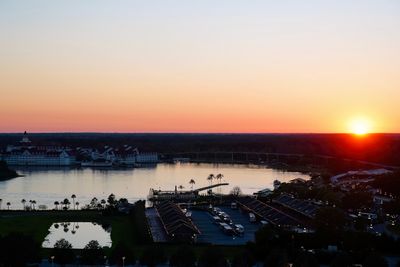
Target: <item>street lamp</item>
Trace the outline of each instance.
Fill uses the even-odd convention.
[[[124,267],[125,265],[125,256],[122,257],[123,265],[122,266]]]

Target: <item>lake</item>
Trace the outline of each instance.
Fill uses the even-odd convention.
[[[72,194],[76,195],[76,201],[80,202],[81,206],[89,203],[92,198],[105,199],[113,192],[117,198],[125,197],[130,201],[146,199],[150,188],[166,190],[174,190],[175,186],[183,185],[187,190],[191,188],[189,183],[190,179],[194,179],[196,183],[193,188],[208,186],[207,176],[211,173],[215,174],[222,173],[225,177],[221,180],[230,184],[220,189],[222,193],[228,193],[235,186],[239,186],[243,193],[249,194],[265,188],[273,188],[273,181],[276,179],[283,182],[297,178],[310,179],[308,175],[295,172],[287,172],[254,165],[212,164],[179,163],[175,164],[166,164],[162,163],[152,167],[128,169],[94,169],[90,168],[62,169],[32,167],[17,169],[18,173],[25,176],[0,182],[0,197],[2,201],[2,209],[7,209],[6,202],[11,202],[10,209],[22,209],[21,199],[37,201],[36,207],[46,204],[48,208],[54,208],[53,201],[61,201],[65,198],[70,198]]]

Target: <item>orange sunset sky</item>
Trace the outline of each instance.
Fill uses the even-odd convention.
[[[366,121],[371,132],[400,132],[400,1],[353,1],[238,1],[232,0],[172,1],[42,1],[22,1],[2,0],[0,4],[0,132],[144,132],[350,132],[355,121]]]

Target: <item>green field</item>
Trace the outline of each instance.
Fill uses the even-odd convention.
[[[121,215],[117,215],[103,216],[101,212],[97,211],[32,211],[28,212],[20,211],[0,211],[0,235],[4,235],[14,232],[22,233],[28,235],[33,236],[36,241],[41,244],[49,232],[48,230],[53,223],[58,222],[95,222],[99,224],[110,224],[112,228],[111,234],[112,248],[105,251],[108,253],[119,243],[123,243],[135,252],[136,255],[140,255],[147,247],[152,246],[152,242],[148,239],[146,220],[144,216],[144,212],[136,211],[135,216]],[[180,244],[175,244],[168,243],[164,244],[158,244],[165,252],[169,256],[180,249]],[[231,258],[241,250],[240,246],[219,246],[224,252],[227,257]],[[194,248],[196,255],[199,256],[208,245],[196,245]],[[49,249],[43,249],[43,257],[48,256],[51,250]]]

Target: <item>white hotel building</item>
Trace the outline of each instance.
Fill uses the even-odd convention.
[[[2,153],[0,158],[5,161],[6,161],[8,165],[31,166],[68,166],[72,165],[76,163],[75,157],[71,149],[63,147],[47,146],[34,146],[29,139],[26,132],[25,132],[22,139],[17,146],[11,145],[7,146],[6,151]]]
[[[69,166],[73,165],[92,166],[136,166],[137,164],[152,163],[158,163],[158,153],[139,153],[138,149],[128,145],[124,145],[120,147],[115,148],[108,146],[100,149],[86,148],[80,148],[72,149],[67,147],[51,146],[36,146],[32,144],[25,131],[22,139],[18,145],[9,145],[4,152],[0,155],[0,159],[6,161],[8,165],[31,166]],[[86,162],[77,162],[76,155],[84,156]]]

